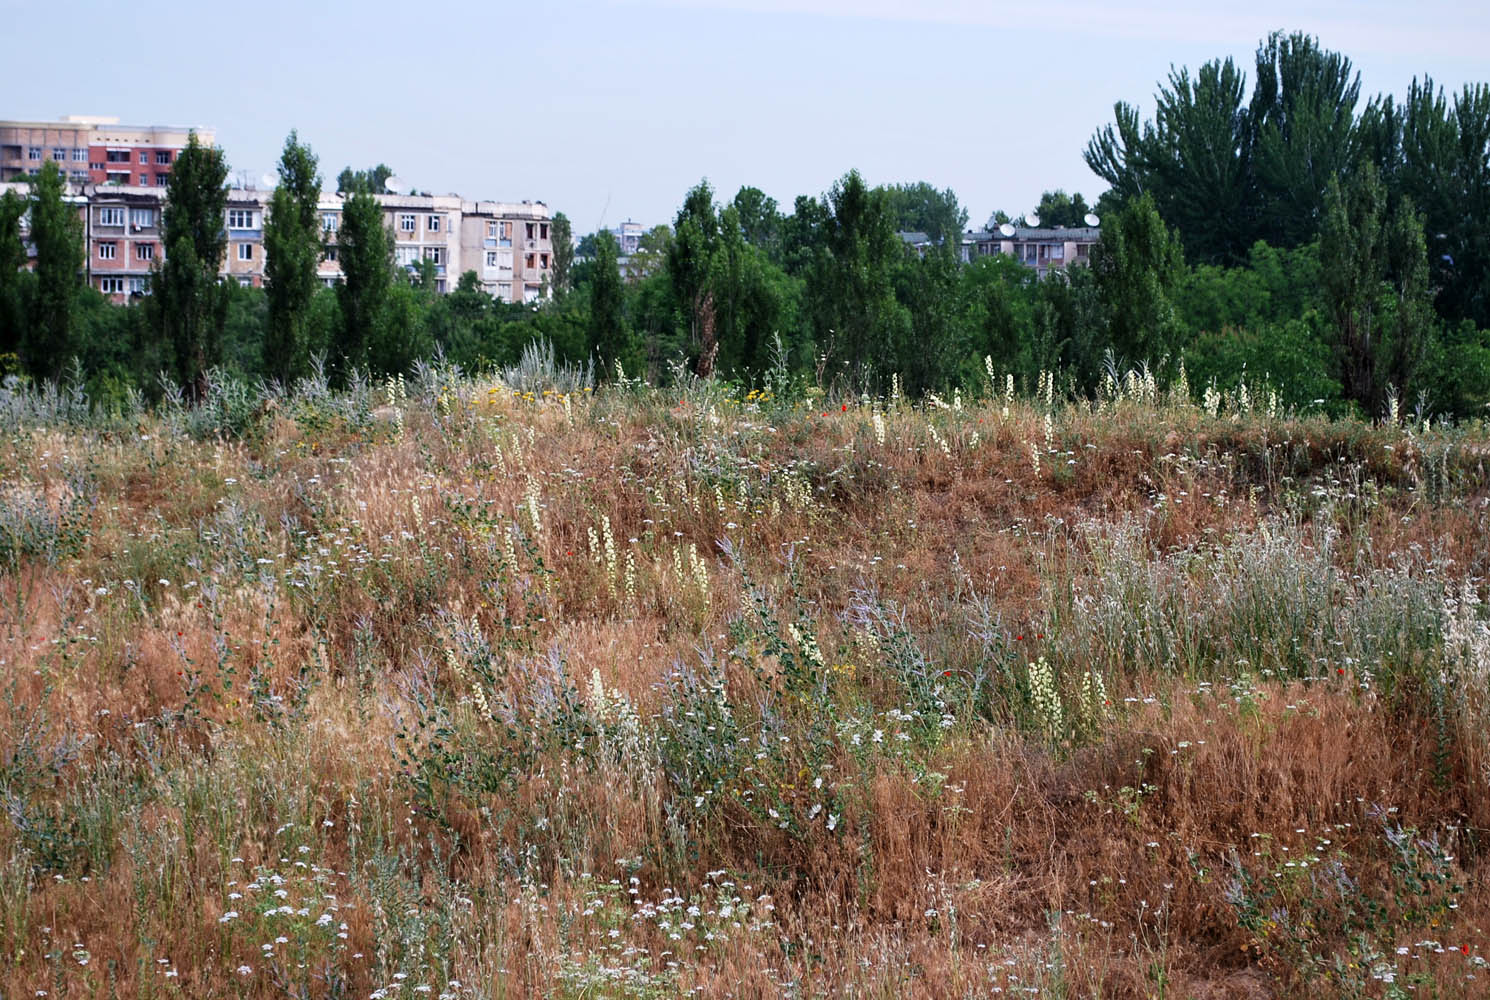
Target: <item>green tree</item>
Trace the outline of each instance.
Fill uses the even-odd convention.
[[[928,182],[883,186],[886,207],[897,231],[925,232],[934,244],[960,240],[968,215],[952,189],[938,190]]]
[[[778,263],[782,217],[775,199],[771,198],[758,188],[743,185],[736,194],[732,202],[738,216],[740,230],[746,242],[762,250]]]
[[[319,212],[321,180],[317,172],[317,159],[309,147],[300,143],[294,130],[286,140],[279,165],[279,184],[274,191],[264,229],[266,290],[268,298],[268,323],[263,345],[263,366],[268,375],[287,385],[309,369],[307,326],[310,304],[318,288],[317,268],[323,249]]]
[[[25,324],[24,288],[28,277],[25,273],[26,251],[21,233],[21,222],[27,208],[25,200],[10,189],[0,196],[0,358],[9,360],[0,360],[0,376],[7,374],[21,348],[21,339]]]
[[[1083,154],[1090,168],[1112,186],[1111,196],[1104,196],[1103,215],[1111,215],[1116,204],[1148,193],[1165,222],[1179,229],[1191,259],[1206,263],[1238,264],[1256,240],[1292,248],[1311,241],[1318,232],[1326,183],[1331,177],[1350,173],[1363,158],[1354,115],[1359,96],[1359,80],[1346,57],[1322,48],[1317,40],[1307,35],[1274,33],[1262,42],[1256,53],[1256,81],[1249,101],[1244,73],[1229,59],[1207,62],[1194,77],[1186,68],[1173,69],[1156,95],[1156,117],[1143,123],[1135,106],[1120,101],[1115,107],[1115,122],[1096,133]]]
[[[571,222],[563,212],[556,212],[551,221],[552,265],[553,289],[555,296],[562,296],[570,290],[570,280],[575,250]]]
[[[820,368],[819,376],[827,381],[845,377],[853,387],[867,387],[884,374],[883,367],[893,356],[895,337],[905,317],[894,295],[893,276],[905,252],[896,230],[887,195],[882,189],[871,190],[855,169],[834,185],[816,213],[820,223],[805,234],[816,245],[807,279],[806,295]]]
[[[1093,171],[1108,182],[1118,203],[1149,192],[1164,219],[1183,233],[1188,253],[1199,261],[1221,263],[1238,261],[1255,238],[1255,184],[1251,169],[1254,135],[1253,120],[1245,99],[1245,76],[1230,59],[1207,62],[1193,78],[1186,68],[1173,69],[1156,95],[1156,119],[1140,127],[1138,109],[1121,102],[1115,108],[1115,124],[1103,128],[1088,145],[1084,158]]]
[[[686,322],[690,346],[695,355],[695,369],[701,376],[711,373],[717,359],[716,318],[714,288],[720,253],[720,225],[711,187],[705,179],[689,191],[675,219],[672,239],[667,256],[667,267],[673,289]]]
[[[769,258],[766,251],[748,239],[737,207],[732,203],[721,212],[719,250],[713,280],[719,369],[756,374],[770,362],[771,337],[791,325],[795,297],[792,281]]]
[[[394,238],[385,226],[381,205],[371,194],[358,191],[345,201],[338,237],[338,258],[344,279],[337,289],[341,321],[331,346],[332,371],[339,382],[345,382],[351,372],[368,368],[371,346],[381,340],[393,275]]]
[[[1441,289],[1435,302],[1440,313],[1453,324],[1468,318],[1480,328],[1490,327],[1490,180],[1490,84],[1468,84],[1450,100],[1430,79],[1414,82],[1387,128],[1397,140],[1398,162],[1388,162],[1387,187],[1393,193],[1407,195],[1424,214],[1432,285]]]
[[[1361,85],[1348,57],[1322,48],[1315,37],[1275,32],[1259,46],[1250,115],[1255,131],[1254,167],[1259,196],[1259,237],[1290,248],[1312,240],[1319,231],[1326,189],[1331,180],[1349,174],[1355,165],[1355,112]]]
[[[172,350],[176,377],[195,401],[205,397],[208,371],[218,362],[222,334],[231,292],[218,277],[226,246],[225,221],[228,167],[221,148],[203,146],[193,132],[172,169],[167,188],[163,222],[164,261],[155,265],[149,302],[155,328]]]
[[[1091,210],[1080,191],[1073,195],[1069,195],[1062,189],[1043,192],[1037,210],[1042,226],[1071,228],[1086,226],[1085,217]]]
[[[1346,185],[1332,178],[1327,191],[1325,217],[1320,240],[1323,297],[1333,324],[1343,395],[1377,418],[1384,413],[1386,395],[1393,390],[1404,400],[1418,388],[1413,382],[1428,347],[1432,318],[1423,226],[1409,199],[1401,198],[1393,206],[1374,167],[1368,166]]]
[[[337,177],[337,190],[344,194],[366,193],[371,194],[387,194],[386,183],[394,174],[394,169],[381,163],[374,167],[364,170],[354,170],[349,166],[344,168]]]
[[[1130,201],[1118,213],[1105,219],[1100,240],[1091,252],[1091,268],[1107,318],[1109,343],[1120,358],[1128,363],[1159,362],[1176,354],[1179,330],[1171,297],[1183,272],[1183,255],[1177,236],[1166,226],[1148,195]]]
[[[35,276],[23,346],[27,369],[36,377],[55,380],[61,377],[64,367],[76,351],[73,336],[73,306],[78,292],[80,270],[84,262],[83,231],[77,208],[67,200],[63,174],[53,161],[47,161],[36,178],[30,195],[31,239],[36,253]]]
[[[590,286],[590,304],[588,324],[588,349],[607,375],[618,361],[624,365],[633,362],[631,340],[624,313],[624,291],[618,265],[618,250],[615,240],[607,233],[596,233],[596,251],[595,264]]]

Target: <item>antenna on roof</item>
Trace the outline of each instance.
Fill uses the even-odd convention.
[[[1026,224],[1032,227],[1038,227],[1040,224],[1040,218],[1037,212],[1031,211],[1025,215],[1025,220]]]
[[[383,185],[386,192],[397,195],[405,193],[407,189],[407,184],[403,179],[396,176],[391,176],[385,180]]]
[[[1100,224],[1100,218],[1094,213],[1087,213],[1083,220],[1088,227],[1098,227]]]
[[[998,227],[1001,235],[1005,237],[1013,237],[1016,232],[1015,226],[1008,222],[1005,222]]]

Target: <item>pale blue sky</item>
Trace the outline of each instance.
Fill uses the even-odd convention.
[[[1490,77],[1490,6],[1476,3],[1326,3],[1261,0],[1216,10],[1177,0],[995,3],[960,0],[595,0],[584,2],[313,3],[278,0],[128,5],[82,0],[60,5],[0,0],[8,79],[0,117],[48,119],[67,114],[117,114],[126,122],[213,125],[233,167],[258,175],[272,170],[285,135],[292,126],[316,149],[328,180],[343,166],[388,162],[415,188],[503,200],[540,199],[571,216],[578,233],[631,218],[648,224],[670,220],[686,189],[706,175],[725,198],[749,182],[789,206],[795,194],[819,194],[852,166],[873,183],[923,180],[956,190],[976,225],[998,207],[1015,214],[1033,206],[1043,189],[1062,187],[1095,197],[1103,187],[1081,162],[1080,151],[1120,97],[1150,108],[1155,83],[1170,68],[1231,54],[1249,70],[1258,40],[1271,29],[1306,30],[1354,59],[1366,93],[1402,93],[1413,75],[1428,72],[1449,88]]]

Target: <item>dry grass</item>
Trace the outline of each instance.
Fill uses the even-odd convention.
[[[720,384],[520,393],[435,372],[416,386],[284,399],[226,438],[180,411],[106,421],[28,417],[25,400],[6,400],[0,546],[0,996],[988,996],[1486,996],[1490,635],[1480,600],[1490,568],[1490,493],[1482,430],[1417,431],[1203,411],[1143,398],[1076,406],[1020,400],[954,408],[730,397]]]

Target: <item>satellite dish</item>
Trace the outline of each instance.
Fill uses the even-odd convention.
[[[1010,223],[1005,222],[999,226],[999,231],[1002,236],[1007,237],[1013,237],[1016,231],[1015,227]]]
[[[384,181],[384,190],[391,194],[403,194],[407,189],[407,184],[403,179],[395,176],[391,176]]]
[[[1040,216],[1035,212],[1030,212],[1025,217],[1026,224],[1032,227],[1038,227],[1040,224]]]
[[[1100,218],[1094,213],[1087,213],[1084,217],[1085,224],[1089,227],[1098,227],[1100,224]]]
[[[260,181],[263,188],[267,190],[273,190],[277,185],[277,179],[274,175],[265,173],[261,176]]]

